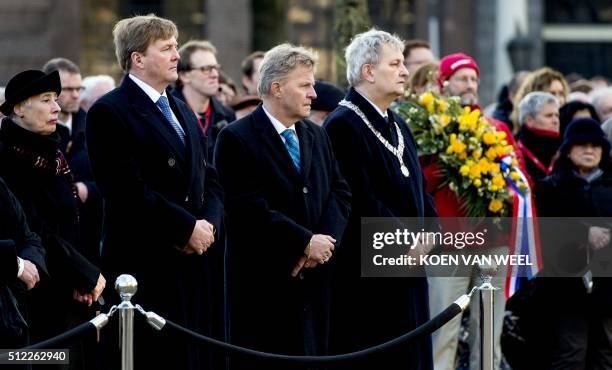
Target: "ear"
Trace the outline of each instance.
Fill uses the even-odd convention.
[[[532,127],[532,126],[534,119],[530,114],[529,114],[524,117],[524,124],[528,127]]]
[[[21,103],[14,105],[13,110],[14,114],[18,116],[19,117],[23,118],[24,114],[24,105]]]
[[[133,66],[140,68],[144,68],[144,64],[142,58],[142,54],[138,52],[132,52],[132,54],[130,55],[132,67]]]
[[[270,88],[270,95],[276,97],[276,98],[280,98],[282,91],[282,87],[280,81],[275,81],[271,83]]]
[[[361,68],[361,73],[363,77],[363,81],[364,80],[370,83],[374,83],[375,81],[373,69],[374,69],[374,66],[370,64],[363,64]]]

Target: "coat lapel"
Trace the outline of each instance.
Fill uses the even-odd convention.
[[[299,140],[300,151],[301,169],[301,175],[302,179],[307,179],[309,174],[312,161],[312,149],[314,141],[313,138],[313,134],[310,129],[304,121],[301,121],[296,124],[296,130]]]
[[[265,146],[271,151],[271,158],[280,158],[280,163],[291,176],[297,180],[301,179],[282,140],[260,104],[251,114],[251,118],[260,137]]]
[[[357,105],[365,115],[375,129],[381,133],[383,137],[389,141],[392,145],[396,146],[398,138],[396,136],[394,126],[389,124],[365,98],[351,87],[347,95],[347,99]],[[387,114],[390,114],[389,109]],[[360,122],[361,118],[359,118]]]
[[[175,153],[178,159],[184,162],[186,149],[177,134],[171,126],[166,120],[162,113],[152,100],[146,94],[143,90],[139,87],[126,75],[123,80],[121,88],[126,90],[128,97],[133,108],[142,118],[142,123],[153,128],[166,143]]]

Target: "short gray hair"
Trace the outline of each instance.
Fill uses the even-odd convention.
[[[107,84],[114,88],[115,88],[115,81],[111,76],[107,75],[95,75],[93,76],[89,76],[85,77],[82,81],[82,85],[84,89],[81,95],[81,100],[86,102],[90,101],[92,97],[92,93],[98,85]]]
[[[519,104],[519,124],[523,126],[524,121],[527,116],[535,117],[546,104],[553,104],[559,109],[559,103],[556,97],[549,93],[540,91],[536,91],[528,94],[523,97]]]
[[[295,46],[288,43],[284,43],[273,48],[266,52],[260,67],[260,79],[257,88],[258,94],[262,97],[269,95],[272,83],[283,79],[293,70],[298,66],[301,65],[314,70],[317,62],[317,57],[315,53],[301,46]]]
[[[610,95],[612,95],[612,87],[607,87],[609,88],[605,88],[599,89],[592,93],[592,96],[591,101],[597,113],[600,117],[604,117],[603,116],[601,109],[600,102],[603,97]]]
[[[354,87],[362,82],[361,69],[363,65],[367,64],[378,65],[382,44],[388,44],[397,48],[403,53],[404,47],[404,42],[397,36],[384,31],[373,28],[368,31],[356,35],[346,49],[345,57],[347,68],[347,80],[350,85]]]
[[[602,129],[605,134],[608,141],[612,143],[612,117],[610,118],[608,118],[601,126]],[[612,150],[611,148],[610,154],[612,157]]]

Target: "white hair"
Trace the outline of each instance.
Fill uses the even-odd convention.
[[[107,75],[96,75],[90,76],[85,77],[82,81],[82,86],[85,88],[81,95],[81,100],[86,102],[90,102],[90,100],[94,97],[93,94],[97,86],[105,84],[110,85],[113,90],[115,87],[115,81],[111,76]]]
[[[352,87],[359,85],[362,81],[361,69],[363,65],[367,64],[378,65],[382,44],[388,44],[398,49],[403,53],[404,47],[403,41],[397,36],[384,31],[373,28],[368,31],[355,36],[347,47],[345,53],[347,80]]]
[[[602,108],[600,104],[601,103],[601,99],[605,97],[605,96],[612,95],[612,87],[609,87],[605,88],[599,89],[592,93],[591,99],[591,103],[594,107],[598,115],[603,119],[603,115]]]
[[[549,104],[553,104],[559,109],[559,103],[556,97],[549,93],[540,91],[535,91],[525,95],[519,104],[519,124],[522,125],[525,123],[524,121],[527,116],[535,117],[545,105]]]

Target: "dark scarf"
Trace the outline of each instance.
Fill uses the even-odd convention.
[[[0,140],[5,144],[7,148],[16,158],[25,163],[35,171],[49,175],[63,177],[72,185],[73,194],[77,195],[76,188],[73,183],[73,178],[68,164],[63,154],[59,148],[61,141],[59,134],[55,132],[47,136],[36,134],[21,127],[9,118],[5,118],[2,122],[0,133]]]
[[[516,140],[520,140],[523,144],[526,147],[546,166],[550,165],[551,160],[557,151],[561,143],[561,139],[559,134],[555,134],[549,131],[533,129],[523,125],[520,130]]]

